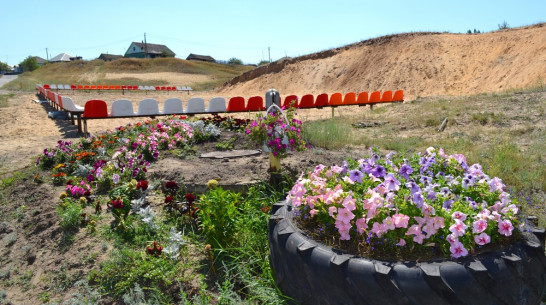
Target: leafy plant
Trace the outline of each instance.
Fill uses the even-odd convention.
[[[232,57],[228,60],[228,64],[231,65],[243,65],[243,64],[242,60],[234,57]]]
[[[57,206],[57,213],[60,219],[60,225],[66,230],[73,230],[79,228],[82,220],[82,216],[83,210],[80,204],[75,202],[71,199],[67,197],[63,201],[60,205]]]
[[[235,238],[234,234],[236,231],[237,218],[239,211],[238,207],[241,203],[242,198],[240,194],[227,191],[222,189],[221,187],[217,187],[200,197],[198,204],[199,209],[198,213],[207,242],[216,247],[224,247],[232,243]]]
[[[222,150],[233,150],[234,146],[235,145],[233,145],[236,139],[237,138],[230,138],[225,141],[222,142],[218,142],[215,146],[217,149]]]

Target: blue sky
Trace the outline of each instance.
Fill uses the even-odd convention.
[[[30,55],[46,58],[46,47],[51,58],[63,52],[86,59],[95,59],[102,53],[118,54],[123,55],[132,41],[142,41],[146,32],[147,43],[165,44],[176,53],[176,57],[185,59],[190,53],[208,55],[220,60],[236,57],[247,63],[256,63],[263,59],[268,60],[269,49],[272,61],[285,56],[294,57],[340,46],[384,35],[416,31],[430,31],[464,33],[470,29],[486,32],[498,29],[498,25],[506,21],[512,28],[546,21],[546,0],[492,1],[468,0],[452,1],[343,1],[304,0],[244,1],[181,0],[145,1],[103,0],[69,1],[58,0],[42,1],[30,0],[22,1],[0,0],[1,13],[0,48],[0,60],[14,66]]]

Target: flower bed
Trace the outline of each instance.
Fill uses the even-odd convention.
[[[348,161],[341,166],[328,167],[321,165],[299,178],[284,202],[279,202],[272,210],[269,235],[271,263],[277,284],[283,293],[304,304],[539,304],[546,289],[544,243],[544,230],[519,221],[517,205],[510,197],[500,179],[487,176],[478,164],[468,165],[463,155],[448,155],[443,151],[430,148],[423,154],[415,154],[407,158],[390,154],[384,158],[372,150],[368,158]]]

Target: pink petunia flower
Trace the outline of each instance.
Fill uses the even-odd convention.
[[[498,222],[498,231],[501,235],[510,236],[511,236],[512,232],[514,228],[510,220],[503,220]]]
[[[451,256],[455,258],[463,257],[467,255],[468,255],[468,253],[467,249],[465,249],[463,244],[462,243],[457,241],[458,242],[453,243],[450,248]]]
[[[394,230],[395,228],[394,219],[393,221],[392,217],[388,216],[383,221],[384,226],[385,224],[386,231],[390,230]]]
[[[334,214],[337,213],[337,208],[335,206],[331,206],[330,208],[329,206],[329,215],[332,217],[334,217]]]
[[[360,218],[356,220],[356,225],[357,231],[359,234],[363,234],[364,232],[368,227],[367,223],[366,222],[365,218]]]
[[[408,216],[404,214],[398,214],[400,213],[393,215],[392,219],[393,217],[394,223],[396,228],[407,228],[409,220],[409,216]]]
[[[340,208],[339,210],[338,208],[338,213],[337,220],[345,223],[348,224],[355,216],[349,209],[345,208]]]
[[[467,225],[459,219],[455,219],[455,223],[451,226],[450,225],[449,231],[458,236],[462,236],[464,235],[467,228]]]
[[[467,215],[461,212],[457,211],[452,214],[452,218],[457,220],[457,219],[462,221],[466,220]]]
[[[400,246],[402,247],[406,245],[406,241],[405,240],[401,238],[397,244],[395,245]]]
[[[484,232],[480,233],[482,234],[476,235],[474,237],[474,241],[479,245],[484,245],[490,243],[491,239],[489,235],[488,235]]]
[[[473,223],[473,233],[481,233],[487,229],[487,221],[483,219],[479,219]]]

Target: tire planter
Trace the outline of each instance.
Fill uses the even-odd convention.
[[[383,261],[354,256],[321,244],[306,237],[293,223],[292,206],[284,201],[274,205],[269,223],[269,233],[270,259],[276,282],[282,292],[302,304],[354,304],[365,305],[406,304],[429,304],[433,305],[452,304],[511,304],[539,305],[546,287],[546,259],[544,253],[544,229],[532,229],[530,233],[523,233],[524,237],[521,241],[510,245],[503,249],[457,260],[444,260],[425,262],[415,262]]]

